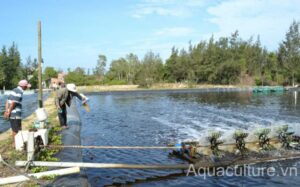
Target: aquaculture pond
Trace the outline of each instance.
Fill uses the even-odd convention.
[[[90,99],[91,112],[87,113],[83,109],[79,109],[82,123],[81,132],[82,145],[131,146],[164,146],[168,144],[193,139],[202,141],[205,145],[205,137],[210,130],[217,130],[222,131],[224,139],[230,141],[232,132],[236,129],[245,129],[251,132],[261,126],[271,127],[275,125],[287,124],[300,136],[300,102],[295,92],[257,94],[247,91],[236,91],[226,92],[195,90],[181,90],[179,91],[152,91],[97,93],[88,95]],[[268,186],[272,187],[285,185],[296,186],[300,185],[300,178],[294,174],[290,176],[283,176],[282,168],[295,167],[300,175],[300,164],[298,160],[262,164],[254,167],[271,167],[276,170],[276,176],[209,176],[205,178],[200,176],[187,176],[180,170],[149,170],[115,169],[88,169],[84,170],[88,178],[89,183],[93,186],[118,185],[124,184],[136,186]],[[83,149],[83,162],[108,163],[147,164],[174,164],[187,163],[180,159],[168,156],[169,150],[117,150]]]

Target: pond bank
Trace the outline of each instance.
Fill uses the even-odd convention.
[[[0,134],[0,153],[5,161],[12,165],[14,165],[15,160],[25,160],[26,158],[26,153],[22,151],[17,151],[13,149],[12,144],[11,131],[10,129]],[[56,112],[56,108],[54,104],[54,100],[55,94],[51,93],[49,97],[44,102],[44,107],[48,115],[48,119],[52,128],[54,129],[52,135],[49,135],[49,140],[50,142],[56,139],[56,142],[60,142],[59,134],[58,136],[58,131],[61,130],[57,127],[58,125],[58,121],[56,117],[57,116]],[[35,113],[34,113],[22,120],[22,130],[29,129],[34,121],[35,121],[36,117]],[[0,166],[0,177],[3,177],[12,176],[16,174],[6,167],[2,166]],[[54,158],[53,155],[55,152],[48,153],[46,150],[44,156],[46,154],[48,158]],[[24,169],[19,167],[19,171],[23,171]],[[34,171],[38,172],[40,170],[38,169]],[[11,185],[14,186],[16,185]]]
[[[202,84],[192,85],[181,83],[157,83],[148,88],[140,88],[139,85],[107,85],[87,86],[78,86],[78,90],[82,92],[116,92],[121,91],[137,91],[158,90],[176,90],[195,89],[243,89],[247,90],[248,88],[249,90],[253,87],[249,86],[233,85],[216,85]]]

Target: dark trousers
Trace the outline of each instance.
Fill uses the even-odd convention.
[[[66,108],[62,108],[62,112],[58,112],[58,116],[59,120],[61,126],[66,126],[67,124],[67,113]]]
[[[21,119],[10,119],[11,128],[13,132],[18,133],[18,130],[19,132],[22,128],[21,127]]]

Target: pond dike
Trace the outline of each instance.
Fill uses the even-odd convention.
[[[81,145],[81,139],[80,135],[81,127],[81,122],[79,114],[77,109],[77,105],[75,99],[72,102],[71,106],[67,109],[67,121],[69,128],[64,130],[61,132],[62,136],[62,141],[63,145]],[[81,169],[81,171],[79,174],[75,174],[59,177],[55,179],[51,185],[56,186],[79,186],[86,187],[90,186],[88,183],[87,177],[86,177],[84,169]],[[60,162],[82,162],[82,150],[80,149],[67,148],[60,150],[60,152],[55,157],[59,158]]]

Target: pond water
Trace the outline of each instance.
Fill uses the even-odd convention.
[[[79,110],[82,122],[81,136],[83,145],[139,146],[164,146],[170,143],[174,143],[189,139],[199,139],[204,143],[208,130],[219,130],[223,132],[223,138],[230,140],[232,131],[239,128],[246,129],[251,132],[259,126],[270,126],[282,124],[287,124],[300,135],[300,112],[299,101],[292,92],[268,94],[253,94],[249,92],[204,92],[200,90],[186,90],[182,91],[161,91],[127,92],[89,94],[91,110],[88,114],[83,109]],[[285,184],[296,187],[300,182],[300,177],[294,176],[283,177],[281,172],[275,177],[262,176],[258,177],[248,176],[212,176],[205,178],[197,176],[186,176],[179,170],[139,170],[117,169],[86,169],[85,171],[92,186],[97,186],[125,184],[137,186],[255,186],[281,186]],[[179,159],[168,157],[169,150],[109,150],[83,149],[83,162],[119,163],[136,164],[170,164],[187,163]],[[296,160],[269,164],[268,165],[276,168],[281,166],[285,168],[295,166],[300,176],[300,162]]]

